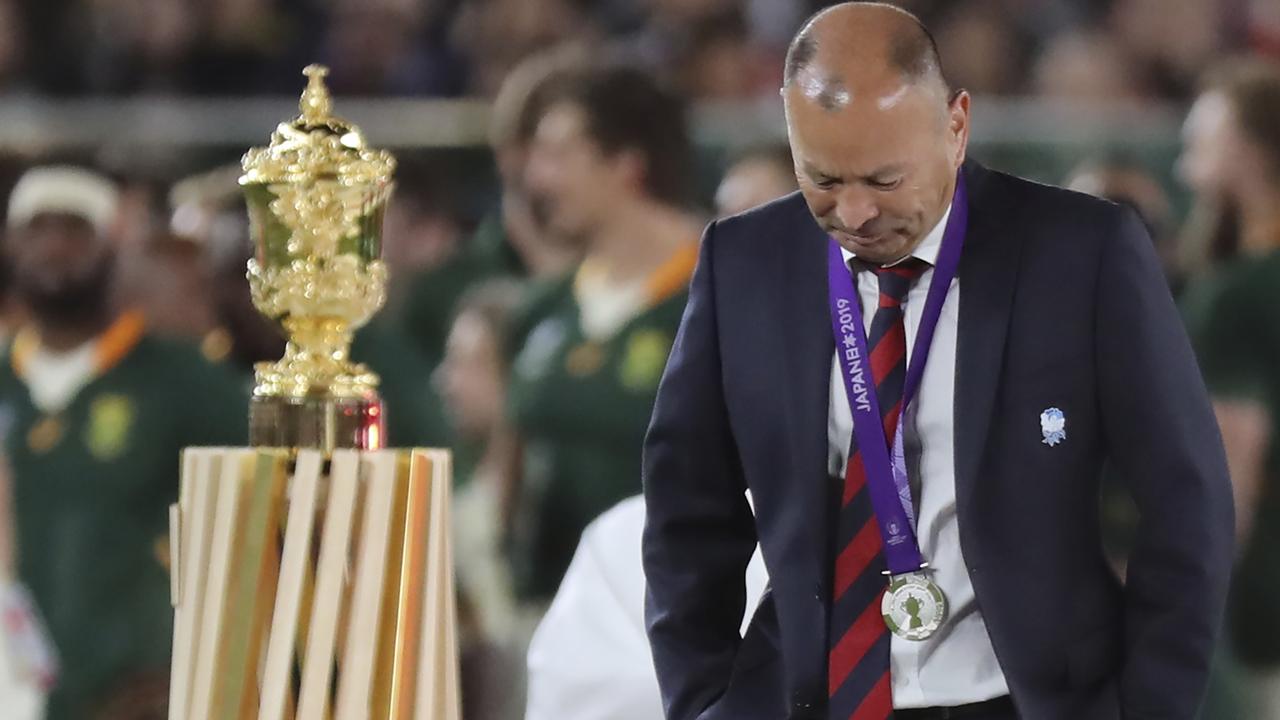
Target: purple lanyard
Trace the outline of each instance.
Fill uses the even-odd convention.
[[[832,323],[838,358],[854,422],[854,431],[862,457],[873,508],[879,523],[885,556],[891,574],[897,575],[916,571],[925,566],[916,536],[914,511],[903,448],[903,429],[908,408],[918,391],[933,336],[952,281],[956,275],[967,223],[967,197],[962,173],[957,173],[954,196],[905,378],[901,413],[892,446],[892,455],[886,442],[880,409],[870,366],[862,309],[852,275],[837,242],[829,238],[829,295]]]

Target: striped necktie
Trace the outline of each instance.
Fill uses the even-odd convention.
[[[838,514],[835,559],[830,613],[828,671],[830,720],[885,720],[892,716],[891,679],[889,669],[890,635],[880,612],[881,598],[887,585],[881,535],[871,503],[862,457],[855,438],[851,445]],[[873,268],[854,261],[855,268],[875,271],[879,285],[879,303],[872,320],[867,346],[886,438],[893,438],[899,421],[906,370],[906,335],[902,304],[915,280],[930,266],[914,258],[888,268]]]

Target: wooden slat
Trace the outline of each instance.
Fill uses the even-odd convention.
[[[394,664],[390,674],[391,684],[390,696],[393,702],[388,715],[389,720],[412,720],[416,701],[417,673],[420,651],[430,515],[431,487],[430,464],[425,458],[410,452],[400,452],[399,459],[401,481],[407,485],[407,504],[405,522],[403,528],[400,573],[400,590],[397,606],[396,635],[394,643]]]
[[[168,509],[169,530],[168,549],[168,556],[171,606],[176,612],[180,604],[181,552],[182,547],[180,542],[181,528],[181,512],[179,503],[172,503]]]
[[[271,625],[263,681],[262,699],[258,714],[259,720],[283,720],[286,709],[286,697],[292,694],[292,671],[304,578],[311,556],[312,537],[323,457],[317,450],[299,451],[292,481],[276,599]]]
[[[395,492],[395,454],[390,451],[364,453],[362,466],[367,492],[362,524],[351,609],[347,629],[347,639],[341,664],[335,717],[339,720],[365,720],[370,714],[372,675],[375,663],[389,532]]]
[[[439,567],[443,579],[441,591],[444,596],[444,630],[445,640],[443,653],[444,673],[444,688],[442,720],[461,720],[461,685],[457,629],[457,615],[454,570],[455,566],[452,550],[452,508],[451,491],[453,480],[452,453],[446,450],[435,450],[439,457],[437,478],[442,496],[438,508],[440,515],[434,526],[443,546]]]
[[[178,582],[178,602],[175,608],[173,653],[171,663],[169,720],[187,720],[190,716],[191,687],[195,668],[202,609],[212,528],[214,523],[217,480],[221,457],[216,450],[205,448],[188,448],[183,453],[183,477],[180,494],[179,513],[182,518],[178,541],[180,560],[173,569]]]
[[[255,458],[252,478],[244,489],[243,508],[238,515],[227,604],[219,640],[222,645],[219,672],[215,687],[213,715],[218,720],[240,720],[255,714],[258,703],[258,676],[265,644],[266,628],[276,589],[273,579],[278,567],[278,555],[272,551],[282,517],[288,453],[278,450],[259,450]]]
[[[221,632],[228,591],[234,536],[240,510],[242,476],[247,476],[252,472],[253,452],[248,450],[228,450],[222,456],[216,486],[216,505],[209,552],[209,566],[198,633],[195,642],[197,657],[189,716],[190,720],[207,720],[211,717],[214,687],[217,677]]]
[[[395,669],[398,652],[397,637],[400,630],[400,603],[404,589],[402,569],[408,549],[405,544],[406,524],[409,514],[409,499],[408,454],[396,451],[383,451],[394,455],[393,486],[393,500],[390,518],[385,563],[375,661],[370,692],[370,711],[373,717],[381,720],[391,717],[395,704]]]
[[[426,450],[417,452],[430,463],[431,479],[429,531],[427,542],[427,565],[422,637],[418,675],[416,720],[459,720],[457,647],[453,574],[449,535],[450,511],[451,460],[448,451]]]
[[[360,457],[356,451],[341,450],[333,453],[324,523],[321,537],[314,598],[304,660],[297,716],[306,720],[323,720],[329,716],[328,706],[338,624],[344,591],[343,584],[359,485]]]

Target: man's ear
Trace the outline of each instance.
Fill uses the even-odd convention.
[[[957,168],[963,163],[966,155],[969,134],[969,126],[971,97],[965,89],[959,89],[952,96],[948,104],[948,125],[947,129],[949,141],[953,143],[953,162]]]

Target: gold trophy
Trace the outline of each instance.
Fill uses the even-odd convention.
[[[256,256],[249,262],[248,277],[255,305],[263,314],[282,325],[288,337],[285,357],[274,363],[258,363],[250,417],[250,441],[254,446],[378,449],[385,435],[376,375],[347,358],[353,333],[384,304],[387,272],[381,258],[382,217],[391,192],[395,160],[389,153],[368,148],[358,128],[331,115],[332,102],[323,80],[328,70],[314,64],[303,71],[309,78],[298,119],[278,125],[268,147],[251,149],[243,158],[242,184],[250,216]]]
[[[169,720],[459,720],[456,616],[449,535],[450,453],[442,449],[383,450],[385,431],[376,375],[347,358],[352,335],[384,303],[386,270],[381,260],[380,231],[395,162],[388,153],[367,148],[357,128],[332,116],[324,68],[311,65],[298,119],[278,125],[269,147],[252,149],[244,156],[241,183],[247,199],[256,249],[247,273],[256,307],[286,330],[289,345],[281,361],[257,365],[248,448],[186,448],[178,503],[169,509],[174,638]]]

